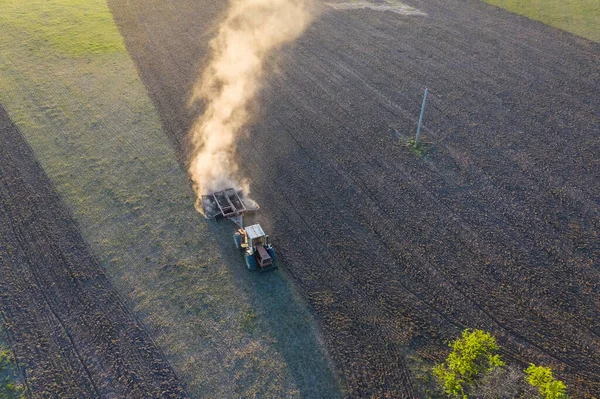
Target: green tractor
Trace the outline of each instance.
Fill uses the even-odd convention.
[[[244,252],[245,260],[248,270],[268,271],[278,268],[275,264],[275,252],[273,247],[269,242],[268,237],[258,223],[244,228],[240,228],[234,235],[234,240],[238,249]]]

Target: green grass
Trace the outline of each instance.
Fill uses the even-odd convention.
[[[532,19],[540,21],[549,25],[589,39],[593,41],[600,42],[600,1],[596,0],[484,0],[486,2],[525,16]]]
[[[32,0],[26,2],[27,7],[23,6],[24,2],[20,0],[2,0],[2,13],[0,13],[0,24],[4,29],[8,29],[18,32],[27,32],[21,37],[35,36],[37,40],[33,42],[36,52],[49,45],[55,49],[75,56],[84,54],[97,53],[118,52],[124,50],[123,42],[117,28],[112,21],[112,16],[105,4],[97,1],[75,0]]]
[[[299,397],[307,385],[329,397],[337,397],[337,383],[315,338],[310,332],[313,321],[287,282],[276,273],[250,285],[260,277],[230,269],[223,259],[209,224],[194,210],[192,190],[171,146],[104,1],[36,0],[32,1],[0,0],[0,102],[20,129],[61,196],[74,215],[82,233],[117,290],[144,324],[195,397]],[[298,369],[314,370],[314,381],[300,381]],[[289,326],[289,334],[299,334],[295,345],[286,345],[285,329],[276,326]]]
[[[0,398],[5,399],[20,399],[25,398],[23,385],[21,385],[13,363],[12,353],[6,341],[5,342],[4,328],[0,322]]]

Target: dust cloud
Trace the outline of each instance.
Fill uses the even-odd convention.
[[[211,42],[212,55],[208,65],[203,72],[194,89],[192,101],[202,100],[205,105],[204,112],[194,124],[189,134],[192,147],[188,170],[198,196],[231,187],[249,191],[248,182],[238,174],[238,167],[234,157],[236,138],[250,118],[249,106],[259,90],[261,81],[265,73],[264,64],[266,57],[273,51],[299,37],[311,21],[312,0],[231,0],[226,16],[219,27],[217,35]]]

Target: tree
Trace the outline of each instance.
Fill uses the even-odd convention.
[[[432,371],[441,383],[445,392],[451,396],[458,397],[467,398],[466,392],[476,379],[478,377],[493,370],[498,367],[505,365],[497,353],[499,348],[494,337],[489,333],[479,330],[473,330],[467,329],[462,333],[462,337],[449,344],[452,350],[445,362],[434,367]]]
[[[526,380],[533,386],[538,388],[540,393],[544,399],[567,399],[566,390],[566,385],[561,381],[553,378],[552,371],[549,367],[537,366],[531,363],[525,371],[527,375]]]

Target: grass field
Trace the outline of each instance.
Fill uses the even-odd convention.
[[[600,43],[600,2],[596,0],[483,0],[489,3],[506,9],[513,12],[520,14],[532,19],[540,21],[549,25]]]
[[[19,399],[24,398],[22,391],[22,386],[19,382],[19,379],[15,370],[14,369],[14,365],[12,359],[12,353],[6,341],[4,327],[0,322],[0,398],[7,399]]]
[[[211,226],[194,211],[192,191],[142,84],[104,1],[71,1],[61,0],[24,2],[5,0],[0,20],[0,100],[31,146],[44,169],[71,210],[83,234],[114,285],[147,328],[194,396],[213,397],[295,397],[323,392],[329,397],[337,397],[337,383],[314,333],[314,323],[286,280],[278,273],[257,282],[244,271],[241,260],[234,269],[229,268],[216,244]],[[273,329],[273,317],[279,318],[279,329]],[[260,297],[271,293],[270,297],[259,301]]]
[[[88,2],[81,0],[54,0],[50,2],[37,0],[29,1],[27,8],[23,7],[22,2],[11,0],[4,0],[3,5],[2,22],[15,31],[27,32],[27,36],[34,37],[38,43],[48,45],[52,48],[73,56],[117,52],[122,52],[124,48],[123,43],[118,31],[112,26],[112,15],[108,9],[98,2]]]

